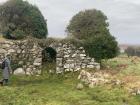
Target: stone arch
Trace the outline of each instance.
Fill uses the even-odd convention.
[[[79,71],[79,70],[87,68],[92,69],[100,69],[100,64],[95,62],[94,59],[95,58],[90,58],[88,55],[87,56],[83,47],[77,47],[74,45],[70,43],[64,42],[66,43],[62,42],[53,42],[48,45],[47,45],[42,49],[45,49],[47,47],[52,48],[57,52],[56,57],[56,65],[55,69],[56,73],[62,73],[72,71],[72,72]]]
[[[43,50],[42,51],[42,64],[46,62],[56,62],[56,59],[57,53],[55,49],[51,47],[47,47]]]

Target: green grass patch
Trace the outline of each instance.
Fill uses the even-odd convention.
[[[43,67],[43,70],[42,75],[38,76],[11,76],[9,86],[6,86],[0,87],[0,105],[139,105],[140,103],[140,97],[139,95],[135,96],[130,95],[127,91],[120,87],[112,87],[107,85],[103,86],[97,86],[91,89],[87,88],[89,87],[84,87],[84,89],[80,90],[76,90],[76,86],[79,81],[77,78],[79,73],[67,73],[64,75],[57,75],[53,73],[49,74],[49,70],[51,69],[55,71],[54,64],[50,64],[48,65]],[[115,59],[112,63],[112,61],[110,61],[111,63],[107,62],[108,64],[113,65],[128,63],[129,67],[125,69],[126,73],[130,73],[132,71],[134,72],[131,67],[132,65],[135,69],[135,73],[139,73],[139,69],[136,68],[140,67],[134,66],[130,63],[132,62],[121,61],[117,59],[117,62]],[[120,74],[122,74],[126,75],[124,71],[120,72]]]
[[[32,76],[33,77],[27,76],[12,76],[10,82],[9,86],[0,87],[0,105],[124,105],[122,104],[126,103],[129,105],[138,105],[138,103],[140,99],[140,97],[136,97],[130,96],[123,89],[119,88],[115,88],[109,89],[106,87],[96,87],[92,89],[90,89],[86,87],[82,90],[81,91],[76,89],[76,84],[78,83],[77,78],[77,74],[73,75],[74,74],[65,74],[67,75],[66,77],[62,75],[49,75],[45,74],[43,75],[38,77]]]

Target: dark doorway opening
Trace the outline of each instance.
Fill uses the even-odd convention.
[[[52,74],[53,72],[53,75],[56,71],[56,57],[57,53],[56,50],[51,47],[49,47],[45,48],[42,52],[42,64],[43,66],[42,73],[51,73]]]
[[[45,48],[42,52],[42,62],[44,63],[48,63],[46,62],[51,63],[57,62],[56,61],[56,57],[57,53],[56,50],[51,47],[49,47]]]

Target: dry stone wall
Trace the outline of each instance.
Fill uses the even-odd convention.
[[[35,74],[39,74],[41,73],[42,59],[42,50],[48,47],[52,47],[57,52],[56,59],[56,73],[62,73],[71,71],[73,72],[78,71],[82,69],[88,68],[93,69],[100,69],[100,64],[95,62],[94,59],[87,56],[83,47],[78,47],[80,48],[75,47],[73,44],[67,43],[56,43],[54,42],[41,48],[36,41],[32,41],[26,40],[19,41],[3,40],[5,41],[0,41],[0,63],[4,57],[5,54],[9,54],[11,57],[11,62],[13,67],[14,73],[15,74],[25,74],[30,75]]]
[[[94,58],[89,58],[91,57],[87,56],[83,47],[78,47],[80,48],[75,47],[73,44],[67,43],[53,43],[52,45],[51,43],[49,47],[51,47],[55,49],[57,53],[56,62],[56,73],[61,73],[69,71],[76,72],[74,71],[79,71],[79,70],[87,68],[90,69],[100,69],[100,64],[95,62]]]
[[[38,45],[37,43],[30,42],[27,40],[19,41],[3,40],[5,41],[0,41],[0,62],[2,62],[3,57],[4,59],[5,54],[6,54],[10,55],[11,59],[11,63],[13,70],[15,74],[25,74],[29,75],[36,74],[40,74],[41,72],[42,55],[42,53],[41,55],[42,50]]]

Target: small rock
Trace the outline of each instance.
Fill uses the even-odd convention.
[[[83,50],[85,48],[81,47],[80,46],[79,50]]]
[[[89,88],[94,88],[95,84],[94,82],[93,82],[89,84]]]
[[[68,64],[64,64],[64,68],[66,68],[66,69],[70,67],[70,65]]]
[[[140,89],[137,90],[137,95],[140,95]]]
[[[78,83],[76,88],[79,90],[82,90],[84,87],[82,83]]]
[[[41,63],[34,63],[33,65],[37,66],[41,66]]]
[[[3,49],[0,48],[0,53],[4,53],[3,54],[7,53],[7,51]]]
[[[85,57],[87,55],[85,54],[80,54],[80,57]]]
[[[26,75],[31,75],[32,69],[31,68],[27,68],[26,71]]]
[[[116,85],[120,85],[121,83],[121,81],[120,80],[116,80]]]
[[[41,63],[42,59],[43,58],[36,58],[34,61],[34,63]]]
[[[18,61],[20,62],[17,64],[21,65],[25,62],[22,61]]]
[[[78,67],[73,71],[78,71],[82,68]]]
[[[72,55],[72,57],[76,57],[78,55],[76,53]]]
[[[64,55],[64,58],[67,58],[71,55]]]
[[[90,69],[94,68],[94,65],[87,65],[87,68],[91,68]]]

